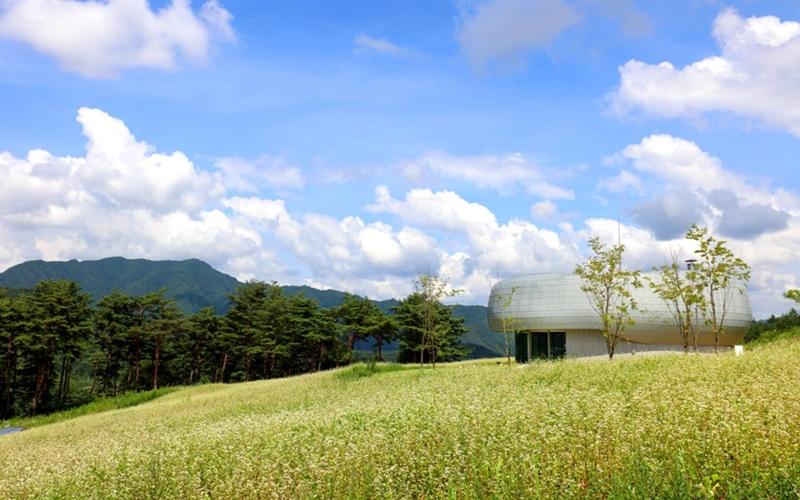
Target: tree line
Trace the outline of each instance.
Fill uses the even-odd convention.
[[[73,281],[42,281],[29,291],[0,291],[0,417],[36,414],[61,409],[96,398],[169,385],[235,382],[278,377],[328,369],[353,362],[358,356],[358,343],[372,344],[374,359],[382,360],[385,345],[398,341],[397,361],[429,363],[462,359],[467,353],[459,341],[467,328],[440,299],[448,295],[445,281],[436,276],[422,275],[412,293],[386,314],[370,299],[347,294],[341,306],[324,310],[317,302],[302,295],[286,295],[277,283],[247,282],[230,296],[230,309],[222,316],[209,307],[192,314],[183,313],[163,290],[138,297],[115,291],[95,303]],[[79,390],[73,388],[75,378],[83,382]],[[431,293],[431,283],[439,286]]]

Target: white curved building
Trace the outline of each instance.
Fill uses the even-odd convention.
[[[577,357],[607,354],[607,347],[601,332],[601,322],[581,288],[582,282],[576,275],[538,274],[502,280],[492,288],[488,306],[489,329],[502,333],[502,318],[505,313],[514,319],[515,342],[518,361],[527,361],[534,358]],[[617,346],[615,353],[631,353],[649,351],[675,351],[683,349],[681,337],[672,314],[666,304],[645,284],[644,288],[632,290],[640,309],[633,314],[636,324],[627,328]],[[743,338],[753,319],[747,293],[732,292],[730,296],[728,310],[719,344],[726,347],[743,343]],[[710,327],[702,327],[697,342],[705,350],[715,344]],[[508,308],[504,311],[502,306],[515,286],[516,291]]]

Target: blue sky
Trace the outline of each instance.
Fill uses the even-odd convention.
[[[752,297],[757,316],[788,308],[780,293],[797,285],[800,231],[796,158],[800,131],[800,6],[795,2],[637,2],[626,0],[461,0],[434,2],[168,1],[121,0],[106,2],[7,0],[0,3],[0,150],[0,268],[31,259],[84,259],[115,255],[155,258],[201,258],[236,276],[345,289],[378,297],[404,295],[418,271],[436,270],[467,291],[462,300],[483,303],[493,281],[513,274],[550,271],[569,272],[584,254],[586,236],[615,237],[619,218],[632,263],[644,269],[662,263],[670,252],[692,252],[677,231],[694,220],[711,226],[754,266]]]

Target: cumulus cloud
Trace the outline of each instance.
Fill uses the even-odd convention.
[[[695,117],[708,112],[728,112],[786,130],[795,135],[800,135],[800,64],[800,22],[783,21],[773,16],[743,18],[733,8],[726,8],[714,19],[713,34],[721,50],[719,55],[714,55],[679,68],[667,61],[655,65],[632,59],[620,67],[620,85],[610,96],[611,109],[619,115],[636,110],[662,117]]]
[[[800,253],[800,197],[795,193],[761,184],[755,184],[748,178],[724,168],[720,159],[704,151],[694,142],[663,134],[646,137],[639,144],[632,144],[607,160],[610,165],[634,170],[648,188],[640,193],[631,187],[625,192],[637,200],[630,210],[638,227],[623,227],[623,241],[631,252],[628,262],[645,269],[662,262],[654,262],[654,258],[662,260],[676,249],[681,249],[684,257],[691,255],[693,249],[681,238],[691,223],[696,222],[710,227],[720,237],[727,238],[734,251],[752,266],[751,298],[757,317],[780,309],[780,296],[785,289],[796,285]],[[592,219],[586,221],[587,232],[599,233],[612,241],[616,239],[616,221]]]
[[[548,45],[555,37],[581,20],[581,14],[569,4],[561,0],[489,0],[477,6],[472,13],[465,15],[458,30],[456,37],[462,49],[472,64],[479,68],[496,61],[517,63],[529,51],[539,49]]]
[[[617,241],[617,220],[587,219],[577,229],[564,222],[554,231],[521,219],[499,220],[489,207],[447,190],[413,189],[396,198],[387,187],[377,187],[367,218],[354,215],[336,217],[315,213],[292,213],[284,199],[261,197],[259,180],[250,187],[225,170],[199,168],[182,152],[163,153],[135,137],[122,121],[96,109],[82,108],[77,115],[87,141],[83,157],[57,156],[38,148],[21,158],[0,151],[0,268],[33,258],[59,259],[104,257],[114,255],[159,259],[198,257],[243,279],[254,278],[337,288],[381,298],[402,296],[410,291],[415,274],[428,270],[449,277],[455,286],[468,291],[458,301],[483,302],[493,282],[499,278],[533,272],[570,272],[583,257],[585,238],[595,234],[609,242]],[[734,251],[753,266],[753,295],[756,312],[774,312],[782,290],[796,285],[800,256],[800,203],[796,194],[753,185],[745,178],[726,171],[718,159],[688,141],[665,136],[646,138],[615,155],[611,161],[661,189],[645,192],[636,226],[621,224],[620,232],[628,250],[625,263],[643,269],[662,263],[676,247],[688,255],[693,250],[668,223],[680,226],[690,219],[681,211],[697,209],[718,233],[729,238]],[[554,202],[543,200],[533,206],[534,213],[545,217],[556,210]],[[704,171],[709,181],[699,188],[692,183]]]
[[[147,0],[80,1],[76,0],[9,0],[0,4],[0,37],[14,40],[28,44],[38,51],[55,58],[64,69],[89,77],[115,77],[124,69],[140,67],[173,70],[181,59],[195,64],[207,61],[213,42],[233,40],[232,15],[216,0],[206,0],[197,12],[193,10],[189,0],[172,0],[168,5],[156,11],[152,10]]]
[[[542,168],[533,163],[520,153],[505,155],[483,155],[467,156],[455,155],[441,151],[432,151],[401,164],[401,169],[407,179],[417,182],[424,182],[433,177],[462,180],[482,188],[492,189],[504,193],[524,192],[548,199],[572,199],[575,193],[570,189],[559,186],[549,181]]]
[[[692,191],[667,191],[654,199],[637,204],[632,210],[634,219],[639,224],[651,230],[658,240],[669,240],[682,237],[694,223],[702,223],[706,216],[706,207],[703,201]]]
[[[250,160],[237,157],[227,157],[218,159],[214,164],[222,174],[225,186],[229,189],[248,193],[258,193],[263,186],[279,192],[287,190],[301,189],[306,185],[306,179],[299,167],[288,163],[282,159],[267,155],[263,155],[255,160]]]
[[[25,158],[18,158],[7,152],[0,153],[0,231],[4,236],[0,257],[5,265],[33,258],[59,259],[76,258],[98,258],[113,255],[153,258],[183,258],[197,256],[223,268],[238,252],[256,252],[261,246],[261,235],[248,226],[238,224],[212,205],[226,192],[217,175],[197,168],[182,152],[159,153],[150,145],[135,138],[122,121],[98,109],[81,108],[77,115],[87,140],[85,156],[79,157],[60,157],[40,149],[30,151]]]
[[[788,212],[774,208],[770,205],[758,203],[742,203],[737,195],[729,190],[716,190],[709,193],[708,201],[720,211],[720,218],[718,230],[722,235],[740,239],[751,239],[766,233],[779,231],[787,228],[791,216]]]
[[[0,234],[5,235],[0,247],[0,263],[8,265],[32,258],[58,259],[97,258],[115,255],[160,259],[198,257],[239,277],[325,283],[363,293],[372,293],[395,286],[405,289],[415,274],[428,270],[437,271],[446,257],[432,237],[409,225],[395,228],[381,221],[367,222],[355,215],[339,219],[310,212],[294,218],[288,211],[284,200],[233,195],[270,188],[302,187],[302,180],[295,168],[268,157],[251,162],[220,159],[215,170],[198,169],[183,152],[163,153],[143,141],[137,140],[123,122],[98,109],[80,108],[78,120],[88,141],[84,157],[58,157],[44,150],[33,150],[23,159],[6,152],[0,153]]]
[[[743,258],[752,268],[752,278],[749,284],[749,295],[755,317],[760,318],[770,314],[785,311],[789,306],[780,298],[785,290],[800,286],[798,263],[800,258],[800,225],[795,218],[790,221],[786,229],[782,231],[763,234],[757,238],[746,240],[729,238],[728,244],[735,254]],[[696,246],[681,237],[661,241],[648,229],[619,223],[615,220],[600,218],[590,218],[585,221],[585,227],[575,233],[576,240],[582,241],[589,236],[597,236],[607,242],[616,242],[619,234],[626,249],[624,260],[626,265],[632,268],[646,270],[670,262],[670,256],[676,254],[681,259],[692,258]]]
[[[483,205],[465,200],[456,193],[449,191],[432,191],[428,189],[414,189],[408,192],[403,200],[395,199],[385,186],[377,187],[375,202],[367,208],[373,212],[392,214],[407,223],[465,236],[468,249],[465,253],[487,274],[495,276],[504,276],[524,273],[571,269],[578,258],[577,247],[563,240],[556,232],[540,228],[529,222],[517,219],[513,219],[504,224],[497,221],[493,212]]]
[[[247,198],[236,197],[224,200],[224,204],[239,214],[260,223],[273,232],[282,243],[291,248],[294,254],[313,267],[317,275],[329,277],[334,274],[340,278],[364,276],[373,277],[383,274],[392,274],[408,276],[431,269],[438,270],[440,257],[434,240],[416,228],[406,227],[396,230],[384,222],[365,223],[361,218],[352,216],[339,219],[320,214],[305,214],[301,220],[296,220],[288,213],[282,200],[272,200],[253,197]]]
[[[626,187],[625,183],[614,183],[627,171],[623,168],[630,165],[641,175],[647,176],[653,188],[647,191],[641,189],[642,183],[627,185],[634,194],[648,196],[647,200],[637,203],[632,210],[635,221],[652,230],[659,239],[670,239],[678,236],[694,222],[714,226],[720,234],[739,239],[752,239],[769,232],[776,232],[787,229],[792,210],[797,210],[797,196],[782,190],[771,190],[767,187],[754,185],[743,176],[725,169],[719,159],[704,151],[694,142],[664,134],[645,137],[640,143],[629,145],[606,161],[610,164],[623,166],[619,176],[600,181],[600,186],[612,191],[623,192]]]
[[[640,143],[629,145],[608,160],[609,164],[630,162],[637,172],[657,177],[674,184],[698,188],[713,189],[732,187],[739,188],[745,185],[744,181],[738,176],[723,169],[719,159],[705,152],[694,142],[666,134],[655,134],[643,138]]]
[[[407,54],[407,50],[386,39],[370,37],[370,36],[363,34],[359,34],[353,39],[356,53],[374,53],[395,56],[401,56]]]
[[[211,174],[198,170],[182,152],[160,153],[144,142],[137,141],[123,122],[98,109],[80,108],[77,118],[88,140],[84,158],[57,157],[44,150],[32,150],[25,159],[16,158],[9,153],[0,153],[0,204],[6,217],[12,220],[60,224],[65,224],[84,215],[79,208],[89,206],[115,208],[144,208],[161,213],[177,210],[195,210],[205,205],[212,198],[222,193],[224,188]]]

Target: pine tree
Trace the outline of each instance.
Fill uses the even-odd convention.
[[[452,309],[439,303],[434,306],[431,323],[437,337],[436,343],[432,344],[425,341],[426,327],[430,328],[427,318],[430,304],[421,293],[412,293],[395,308],[395,318],[399,331],[399,346],[398,361],[405,363],[419,362],[421,358],[424,363],[433,361],[434,357],[440,361],[454,361],[463,359],[467,352],[460,342],[461,337],[466,333],[464,318],[458,318],[453,315]]]

